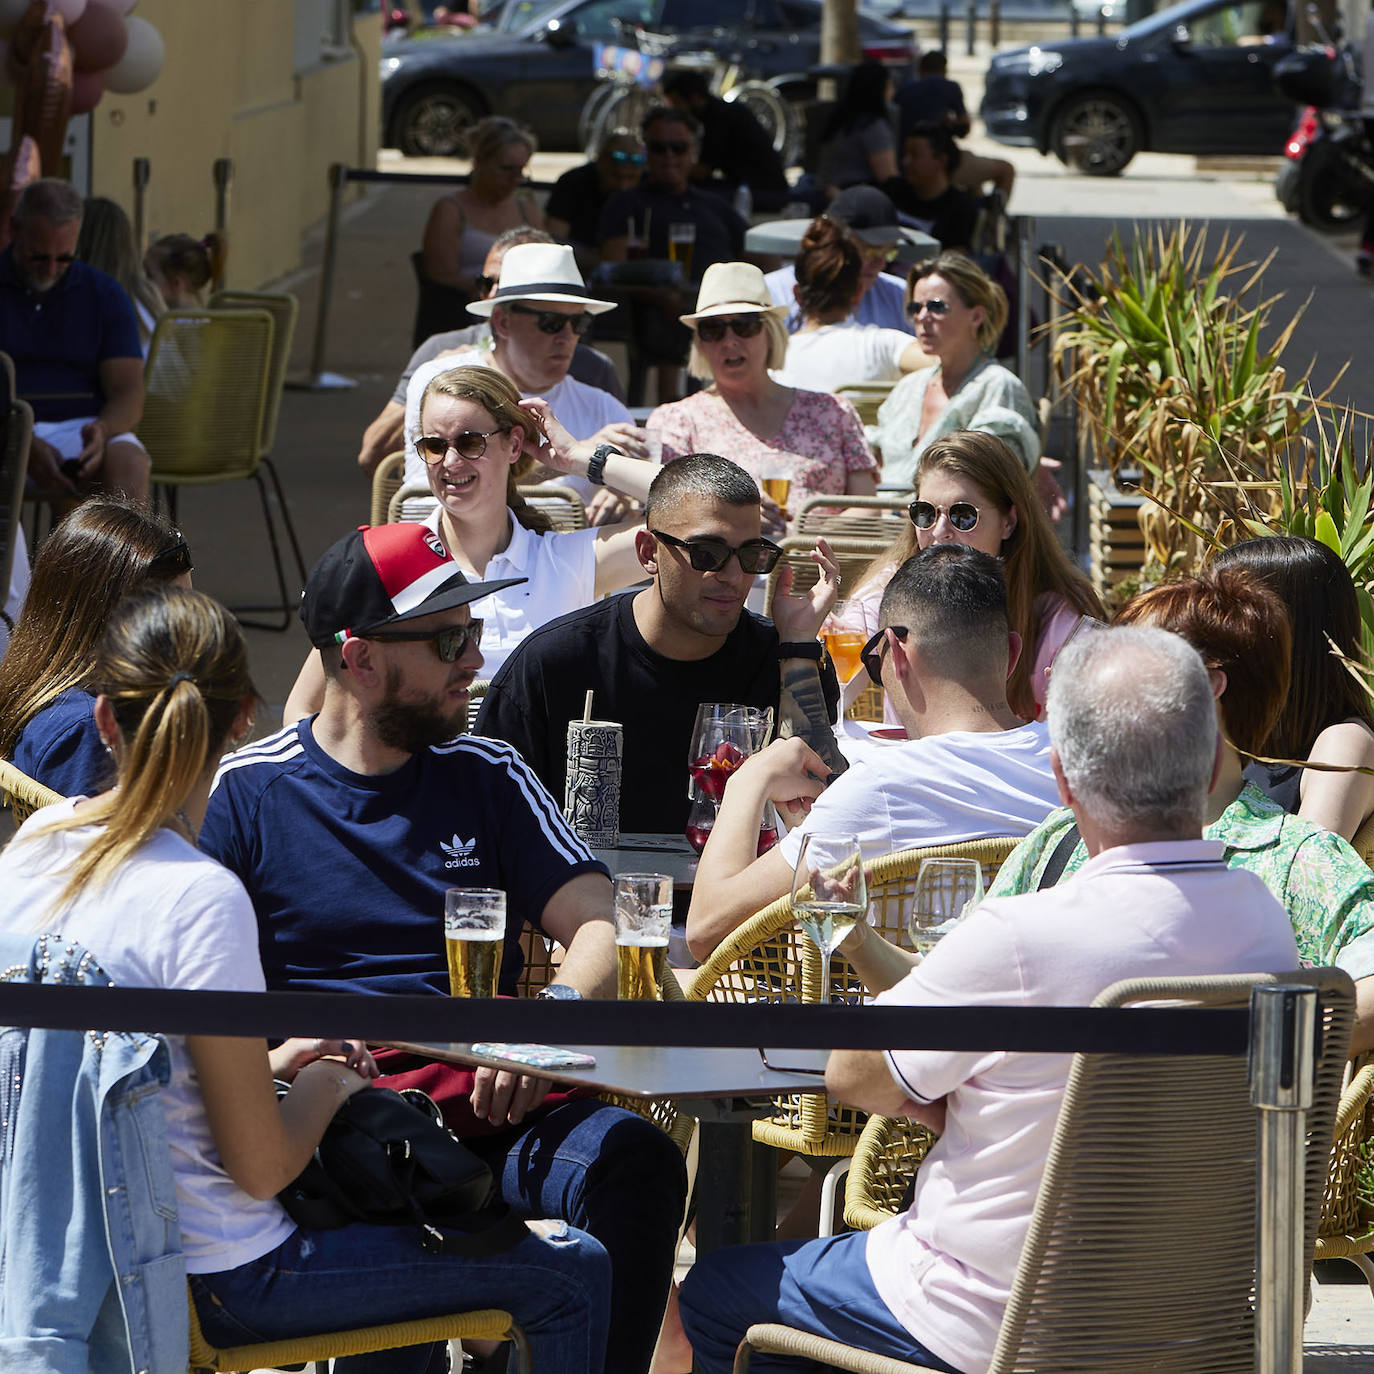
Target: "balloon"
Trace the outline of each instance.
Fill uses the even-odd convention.
[[[156,79],[163,65],[165,50],[162,38],[152,24],[136,16],[124,20],[128,36],[127,46],[121,59],[105,73],[105,88],[112,93],[133,94],[143,90]]]
[[[78,115],[87,113],[94,109],[104,92],[105,80],[103,72],[77,71],[73,75],[71,114]]]
[[[89,3],[81,18],[69,27],[68,37],[72,48],[75,68],[80,72],[95,72],[116,65],[124,55],[128,42],[128,35],[124,19],[100,3]]]
[[[88,8],[97,6],[97,5],[110,10],[121,17],[126,15],[135,8],[137,0],[88,0]]]
[[[87,7],[87,0],[47,0],[48,16],[61,15],[68,26],[76,23],[82,16]]]

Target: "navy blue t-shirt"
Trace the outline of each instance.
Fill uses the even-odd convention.
[[[29,721],[16,744],[12,763],[30,777],[65,796],[97,795],[115,782],[115,767],[101,739],[93,717],[94,697],[79,687],[65,691]]]
[[[114,358],[143,358],[136,315],[129,297],[117,281],[80,260],[73,261],[58,282],[47,293],[32,293],[15,275],[12,246],[0,253],[0,350],[10,354],[15,364],[17,394],[31,404],[37,422],[50,422],[97,415],[105,400],[99,374],[100,363]]]
[[[378,776],[355,774],[336,763],[314,742],[310,718],[236,753],[221,764],[200,837],[201,848],[240,877],[254,903],[268,988],[403,993],[448,992],[443,925],[445,888],[456,886],[500,888],[507,893],[507,926],[500,991],[513,993],[524,961],[518,940],[525,922],[537,927],[546,902],[566,883],[583,872],[608,872],[573,834],[549,795],[508,744],[465,737],[419,752],[396,772]]]

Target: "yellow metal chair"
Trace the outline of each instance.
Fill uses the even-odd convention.
[[[8,805],[16,825],[23,823],[34,811],[64,800],[61,794],[37,782],[8,761],[0,759],[0,805]]]
[[[819,567],[809,556],[816,546],[815,534],[788,536],[782,540],[783,556],[768,575],[763,613],[770,614],[779,578],[784,567],[791,567],[794,575],[793,593],[809,590],[819,578]],[[832,538],[825,536],[840,570],[841,591],[856,586],[863,572],[876,557],[885,551],[887,545],[878,539]]]
[[[398,451],[387,455],[382,459],[373,473],[369,524],[375,526],[388,522],[390,500],[403,484],[405,452]]]
[[[280,618],[269,622],[243,621],[283,632],[289,625],[299,597],[288,590],[273,512],[273,500],[282,516],[301,586],[307,573],[285,496],[270,458],[263,452],[272,379],[274,323],[266,310],[174,311],[165,313],[157,323],[145,369],[145,405],[136,433],[152,457],[152,483],[168,492],[168,503],[175,515],[177,489],[183,486],[207,486],[251,478],[257,485],[276,572],[279,600],[274,604],[231,607],[236,612],[264,612]],[[271,491],[262,476],[270,477]]]
[[[517,490],[530,506],[542,512],[550,521],[554,530],[563,531],[583,529],[587,528],[586,510],[581,496],[571,488],[558,486],[520,485]]]
[[[1090,1370],[1097,1374],[1195,1374],[1199,1370],[1249,1370],[1254,1362],[1256,1121],[1243,1057],[1076,1054],[989,1374],[1022,1374],[1026,1371]],[[1094,1000],[1099,1007],[1149,1003],[1245,1005],[1254,983],[1302,982],[1322,989],[1314,1104],[1307,1117],[1304,1218],[1311,1256],[1342,1070],[1354,1015],[1354,985],[1340,969],[1306,969],[1294,974],[1119,982]],[[747,1369],[750,1350],[790,1354],[861,1374],[928,1368],[863,1352],[786,1327],[767,1325],[749,1329],[735,1370]],[[865,1159],[879,1155],[885,1125],[875,1119]],[[849,1190],[856,1193],[864,1176],[853,1173]]]
[[[190,1329],[189,1374],[256,1370],[316,1362],[317,1374],[326,1374],[331,1359],[407,1346],[453,1340],[483,1340],[510,1341],[513,1346],[511,1368],[518,1374],[533,1374],[527,1338],[508,1312],[494,1309],[476,1311],[241,1346],[214,1348],[202,1334],[194,1302],[188,1296]]]
[[[811,496],[803,502],[797,517],[797,534],[802,535],[823,535],[829,540],[833,538],[847,539],[852,538],[873,540],[885,546],[894,542],[908,527],[908,509],[912,496],[847,496],[843,497]]]
[[[266,408],[260,433],[260,446],[263,457],[268,457],[274,447],[286,377],[298,314],[298,299],[289,293],[252,292],[239,290],[225,290],[216,293],[209,302],[209,309],[246,309],[266,311],[273,319],[273,332]]]

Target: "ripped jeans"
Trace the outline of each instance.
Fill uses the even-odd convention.
[[[541,1374],[601,1374],[608,1324],[610,1264],[603,1246],[589,1235],[559,1223],[559,1233],[545,1239],[531,1234],[511,1249],[480,1257],[432,1255],[421,1248],[416,1228],[358,1224],[331,1231],[296,1231],[268,1254],[230,1271],[188,1276],[202,1328],[211,1344],[231,1346],[486,1308],[509,1310],[528,1336],[534,1368]],[[444,1368],[443,1345],[424,1345],[345,1358],[335,1363],[336,1374],[430,1374]]]

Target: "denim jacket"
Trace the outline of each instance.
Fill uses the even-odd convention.
[[[174,1184],[160,1090],[169,1080],[170,1055],[160,1035],[2,1027],[0,1031],[0,1374],[185,1374],[188,1355],[188,1302]],[[106,986],[110,982],[88,951],[60,935],[0,934],[0,980]]]

